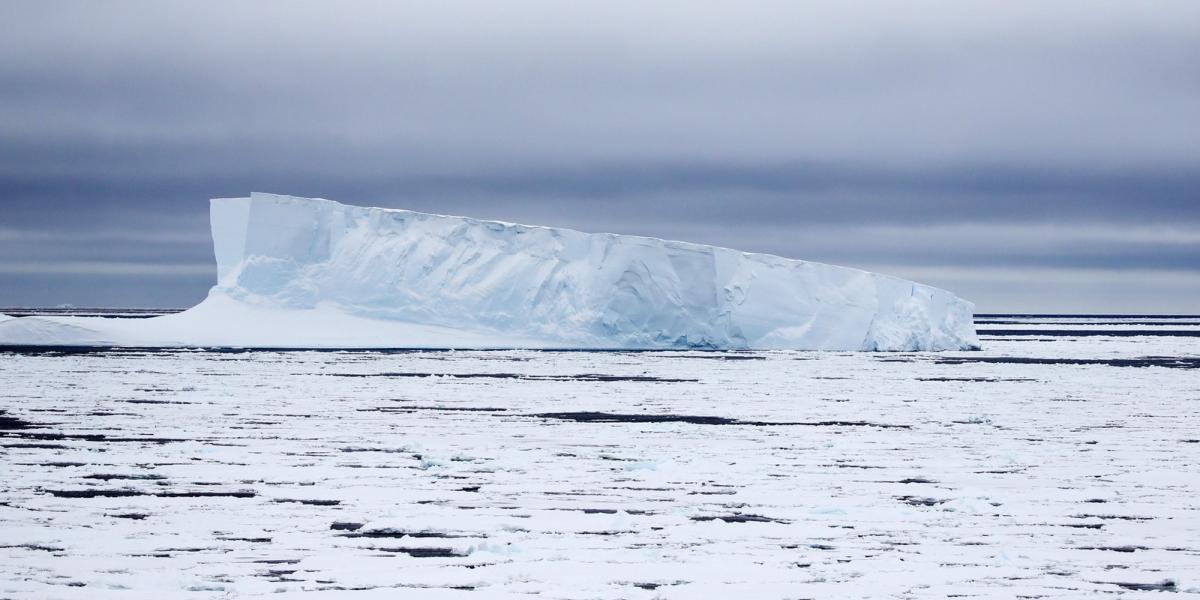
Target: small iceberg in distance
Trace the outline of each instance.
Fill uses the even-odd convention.
[[[254,193],[250,197],[213,199],[210,208],[218,281],[201,304],[181,313],[146,319],[109,319],[94,317],[30,317],[0,320],[0,344],[247,347],[272,348],[373,348],[758,349],[902,351],[978,349],[972,304],[940,289],[861,270],[704,245],[634,236],[601,234],[399,210],[350,206],[329,200]]]

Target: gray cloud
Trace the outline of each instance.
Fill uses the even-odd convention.
[[[0,265],[0,304],[46,302],[145,304],[139,294],[166,302],[204,295],[200,264],[209,264],[205,199],[257,190],[329,197],[349,202],[684,239],[906,273],[929,273],[992,310],[1029,309],[1069,296],[1098,311],[1144,298],[1200,312],[1184,289],[1200,268],[1200,197],[1200,4],[1186,0],[1141,4],[1093,1],[970,3],[927,0],[909,3],[867,2],[844,8],[788,1],[701,5],[690,2],[357,3],[350,8],[319,2],[6,2],[0,12],[10,31],[0,41]],[[1073,270],[1072,290],[1094,289],[1117,273],[1145,283],[1116,296],[1069,294],[1018,278],[1005,287],[978,285],[971,268],[1003,274],[1009,269]],[[89,285],[79,285],[81,265],[94,267]]]

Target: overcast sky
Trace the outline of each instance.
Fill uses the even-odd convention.
[[[976,302],[981,312],[1027,311],[1200,313],[1200,1],[1157,1],[655,2],[65,2],[0,2],[0,283],[0,306],[74,304],[78,306],[191,306],[215,281],[206,199],[264,191],[486,218],[678,239],[878,270],[944,287]]]

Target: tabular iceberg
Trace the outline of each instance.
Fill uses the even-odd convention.
[[[971,304],[943,290],[861,270],[696,244],[624,235],[600,234],[398,210],[349,206],[327,200],[254,193],[249,198],[212,199],[211,218],[218,282],[205,301],[184,313],[145,320],[29,317],[0,322],[0,343],[369,348],[689,348],[905,351],[977,349]]]

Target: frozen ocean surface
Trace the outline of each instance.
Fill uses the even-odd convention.
[[[0,598],[494,598],[942,598],[954,595],[983,598],[1115,596],[1156,597],[1163,592],[1200,592],[1200,343],[1200,319],[1106,319],[992,317],[978,319],[986,351],[941,353],[440,351],[432,352],[213,352],[182,350],[11,348],[0,352]]]

